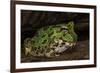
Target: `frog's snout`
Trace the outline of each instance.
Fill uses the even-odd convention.
[[[61,53],[72,47],[76,45],[76,43],[68,42],[66,42],[62,40],[57,40],[59,41],[55,40],[55,42],[57,45],[56,46],[54,45],[55,50],[57,53]]]

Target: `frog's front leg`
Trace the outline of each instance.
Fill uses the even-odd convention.
[[[53,50],[48,51],[50,52],[45,53],[45,56],[49,58],[57,56],[59,56],[59,54],[56,54],[55,50],[51,49]]]
[[[48,51],[50,52],[45,53],[45,56],[48,57],[52,57],[53,50]]]

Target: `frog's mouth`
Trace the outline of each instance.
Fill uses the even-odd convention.
[[[56,46],[55,44],[53,47],[55,50],[55,52],[60,53],[64,52],[65,51],[70,48],[71,48],[76,45],[76,43],[70,42],[66,42],[62,40],[57,40],[59,41],[55,41]]]

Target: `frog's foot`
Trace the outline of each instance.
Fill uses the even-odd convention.
[[[54,50],[51,50],[51,51],[45,54],[45,56],[49,58],[57,56],[59,56],[59,54],[56,54]]]
[[[31,55],[37,57],[45,56],[43,55],[45,54],[38,51],[38,50],[35,50],[31,52]]]
[[[45,53],[46,58],[47,57],[52,57],[52,55],[51,55],[53,52],[53,50],[49,51],[51,52]]]
[[[60,56],[60,54],[55,54],[56,57]]]

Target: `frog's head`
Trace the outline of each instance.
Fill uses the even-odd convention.
[[[74,22],[72,21],[66,24],[63,24],[57,25],[61,27],[57,28],[58,29],[60,29],[62,33],[63,31],[68,32],[70,32],[68,33],[74,32]]]
[[[71,48],[75,45],[77,40],[77,36],[75,32],[74,31],[74,22],[70,21],[72,22],[70,22],[66,24],[57,25],[61,27],[59,27],[60,30],[61,31],[56,34],[58,36],[55,36],[60,38],[57,40],[55,40],[54,46],[56,42],[57,43],[56,46],[55,51],[60,53],[64,51],[69,48]]]
[[[64,26],[61,26],[62,31],[60,32],[63,34],[63,38],[64,40],[72,42],[72,41],[76,41],[77,40],[77,36],[75,32],[74,31],[74,22],[72,21],[68,23],[63,25]]]

